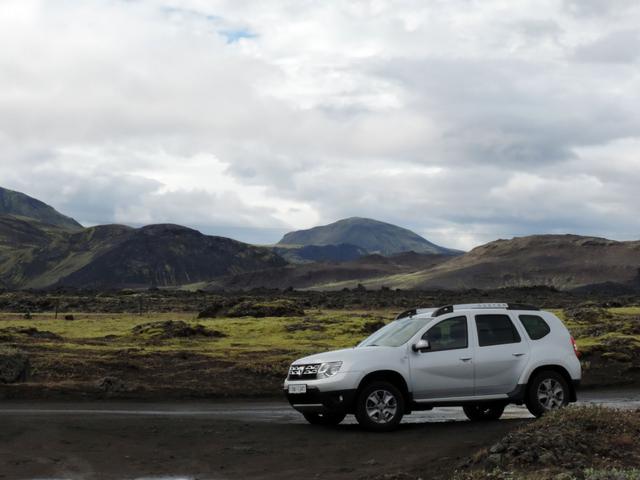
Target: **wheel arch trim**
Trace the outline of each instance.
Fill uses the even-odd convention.
[[[405,404],[405,413],[410,413],[410,406],[413,401],[413,396],[409,389],[408,383],[404,376],[399,371],[388,369],[384,369],[380,370],[377,370],[370,372],[363,376],[358,385],[357,389],[358,393],[368,384],[374,381],[386,381],[391,383],[399,389],[404,396]]]
[[[544,364],[536,367],[530,372],[525,382],[521,382],[526,385],[525,387],[525,395],[528,390],[531,380],[539,373],[543,371],[553,371],[561,375],[566,382],[569,389],[570,398],[569,401],[574,403],[577,399],[575,384],[568,370],[564,366],[557,364]]]

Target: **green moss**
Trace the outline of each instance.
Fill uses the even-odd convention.
[[[62,312],[56,320],[52,314],[37,314],[30,321],[17,314],[0,314],[0,329],[13,326],[37,328],[55,333],[63,337],[63,341],[51,341],[37,340],[38,346],[53,352],[63,352],[67,355],[94,355],[113,353],[128,349],[141,349],[141,353],[167,353],[186,352],[206,355],[238,364],[248,369],[258,371],[270,371],[281,374],[289,362],[301,356],[332,349],[353,347],[368,335],[363,333],[363,326],[371,320],[371,312],[338,310],[325,311],[313,310],[303,317],[229,318],[197,319],[194,313],[170,313],[137,315],[117,314],[74,314],[75,321],[64,321]],[[132,328],[140,324],[164,320],[181,320],[193,325],[198,324],[225,334],[224,338],[206,338],[200,337],[158,340],[132,335]],[[372,312],[378,317],[388,320],[393,318],[395,312],[387,311]],[[304,325],[321,325],[323,329],[300,328],[301,321]]]
[[[640,306],[635,306],[633,307],[625,307],[609,308],[608,311],[616,315],[640,315]]]

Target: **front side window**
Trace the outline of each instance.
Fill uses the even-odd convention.
[[[537,340],[542,338],[550,333],[550,328],[543,318],[539,316],[535,315],[520,315],[519,318],[525,329],[527,333],[532,340]]]
[[[422,338],[428,341],[430,345],[429,351],[437,351],[468,348],[468,341],[467,320],[465,316],[461,316],[444,320],[433,326],[424,334]]]
[[[476,315],[475,316],[478,335],[479,347],[505,344],[518,343],[522,340],[508,315],[494,314]]]

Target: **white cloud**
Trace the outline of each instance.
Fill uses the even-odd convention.
[[[97,0],[90,2],[7,0],[0,3],[0,44],[16,47],[0,49],[0,184],[35,195],[87,223],[120,222],[132,223],[171,222],[196,226],[212,233],[233,231],[257,241],[275,241],[280,232],[353,215],[369,216],[403,224],[444,245],[467,248],[494,238],[531,233],[571,231],[629,238],[640,236],[640,220],[634,209],[640,162],[636,154],[640,136],[640,83],[635,46],[640,12],[635,2],[547,0],[522,2],[453,0],[432,2],[375,0],[307,2],[292,0],[246,2],[235,0]]]

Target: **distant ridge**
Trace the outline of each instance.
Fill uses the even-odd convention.
[[[476,289],[491,289],[509,287],[550,286],[561,290],[607,288],[624,288],[637,289],[640,284],[640,241],[617,241],[601,238],[566,234],[562,235],[534,235],[490,242],[435,266],[408,274],[371,279],[361,282],[368,288],[378,288],[382,286],[411,289],[448,289],[453,290]],[[339,288],[355,286],[345,282],[332,287]]]
[[[409,230],[395,225],[368,218],[352,217],[326,225],[314,227],[310,229],[291,232],[286,234],[277,245],[303,246],[318,245],[316,246],[347,244],[359,247],[371,254],[393,255],[404,252],[413,251],[417,253],[456,255],[462,252],[437,245]]]
[[[0,187],[0,215],[11,215],[19,217],[25,217],[37,220],[44,224],[51,225],[71,230],[79,230],[84,227],[75,220],[60,213],[50,206],[41,201],[27,195],[23,193],[10,190]]]

